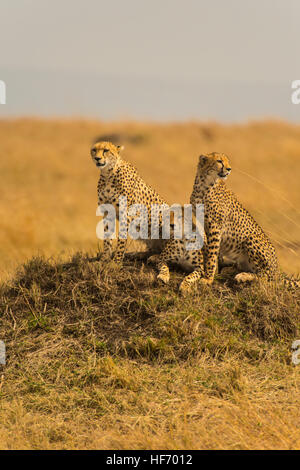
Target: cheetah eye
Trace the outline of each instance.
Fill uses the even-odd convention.
[[[222,160],[217,160],[217,162],[222,164],[223,163]]]
[[[94,156],[96,155],[97,151],[95,148],[92,148],[91,151],[91,155]]]
[[[103,154],[104,154],[110,150],[107,149],[103,149]]]

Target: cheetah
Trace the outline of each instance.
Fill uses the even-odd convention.
[[[92,159],[101,172],[98,184],[98,205],[105,204],[112,204],[116,211],[117,219],[119,215],[119,200],[120,196],[126,196],[128,207],[134,204],[142,204],[147,207],[148,219],[148,234],[151,230],[151,206],[155,204],[162,206],[167,204],[139,175],[134,166],[124,160],[120,154],[124,147],[120,146],[115,146],[113,143],[101,141],[93,145],[91,149],[91,155]],[[199,255],[198,250],[184,250],[184,243],[177,259],[172,261],[186,270],[191,271],[197,268],[201,270],[201,262],[203,264],[203,257]],[[143,257],[147,258],[149,256],[149,262],[157,263],[156,256],[162,252],[169,240],[161,237],[156,239],[146,238],[141,238],[147,245],[148,250]],[[116,250],[112,258],[118,263],[122,263],[126,248],[127,238],[118,237]],[[104,255],[111,259],[112,256],[112,239],[104,239]],[[159,220],[159,230],[161,235],[162,223],[162,218],[160,213]],[[129,216],[127,218],[127,228],[131,220]]]
[[[268,237],[245,208],[239,202],[233,192],[227,188],[225,182],[231,171],[231,167],[228,157],[222,153],[213,152],[199,157],[197,172],[190,201],[193,206],[198,203],[204,204],[204,226],[207,239],[203,247],[204,263],[204,277],[202,271],[195,271],[186,277],[181,285],[181,291],[187,291],[193,283],[200,279],[201,283],[208,285],[212,284],[216,270],[218,257],[235,263],[239,272],[235,277],[236,283],[241,283],[254,280],[256,278],[263,278],[269,280],[282,279],[289,287],[300,287],[300,281],[287,279],[279,270],[275,249]]]

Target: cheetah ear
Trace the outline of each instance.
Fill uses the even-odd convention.
[[[202,166],[203,165],[208,161],[208,157],[205,155],[200,155],[199,158],[199,162]]]
[[[119,145],[117,146],[118,152],[119,152],[123,151],[125,147],[123,145]]]

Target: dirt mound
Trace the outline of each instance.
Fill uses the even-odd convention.
[[[241,288],[233,287],[230,280],[221,279],[210,289],[200,287],[190,296],[183,298],[176,293],[182,273],[172,273],[172,280],[169,287],[157,285],[154,271],[144,264],[127,262],[122,269],[112,263],[90,260],[87,255],[77,254],[68,264],[36,257],[24,265],[10,284],[2,285],[0,302],[1,316],[0,336],[7,343],[8,363],[30,354],[31,357],[61,355],[66,356],[75,352],[94,349],[98,354],[112,354],[138,358],[143,361],[156,360],[163,362],[184,360],[208,352],[214,356],[221,356],[228,351],[254,359],[262,356],[268,348],[268,344],[282,340],[289,343],[296,337],[299,326],[299,294],[286,292],[280,287],[258,284]]]

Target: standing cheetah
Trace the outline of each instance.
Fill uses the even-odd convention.
[[[218,257],[223,257],[235,263],[240,273],[235,276],[235,280],[239,283],[253,280],[257,277],[269,280],[283,279],[288,286],[300,287],[300,281],[290,280],[280,273],[275,250],[270,240],[248,212],[239,202],[235,196],[225,185],[225,181],[232,170],[227,155],[215,152],[210,154],[200,156],[192,194],[190,200],[191,204],[204,203],[204,223],[207,240],[203,248],[204,256],[204,278],[201,271],[196,271],[186,277],[181,286],[182,291],[188,290],[191,284],[200,278],[203,284],[212,284],[216,270]]]
[[[151,205],[156,204],[161,206],[166,205],[164,200],[147,184],[143,180],[138,174],[134,166],[122,159],[119,153],[124,147],[116,146],[109,142],[105,142],[101,141],[93,145],[91,152],[92,159],[101,172],[98,184],[98,204],[112,204],[116,211],[117,219],[119,215],[119,200],[120,196],[126,196],[128,207],[134,204],[142,204],[147,207],[148,219],[148,234],[151,234]],[[178,259],[171,259],[175,263],[186,269],[188,264],[190,271],[196,268],[200,269],[203,264],[203,260],[197,251],[184,249],[185,245],[183,244],[179,254]],[[161,237],[158,239],[147,238],[142,240],[147,243],[148,249],[147,256],[153,253],[160,253],[169,241]],[[126,247],[127,239],[118,237],[116,250],[114,254],[114,260],[122,263]],[[104,239],[104,249],[105,255],[111,256],[112,239]],[[159,232],[161,235],[162,223],[162,218],[160,214],[159,219]],[[131,222],[131,218],[127,217],[127,226]],[[157,258],[155,256],[149,261],[156,262]]]

